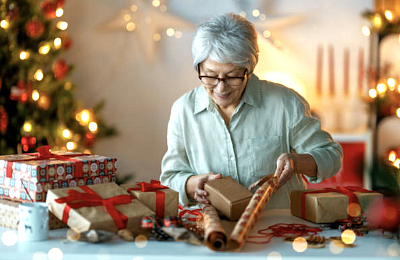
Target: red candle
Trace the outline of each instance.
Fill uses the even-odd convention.
[[[335,89],[334,68],[334,48],[331,44],[329,47],[328,53],[329,63],[329,94],[333,97],[335,93]]]
[[[323,58],[323,49],[322,45],[319,45],[317,51],[317,65],[316,83],[316,93],[319,98],[322,94],[322,76]]]
[[[364,52],[363,48],[361,48],[359,49],[358,58],[358,93],[361,97],[363,95],[363,91],[364,73]]]
[[[348,96],[349,94],[349,68],[350,52],[348,48],[345,48],[344,55],[344,83],[343,81],[344,87],[344,92],[345,96]]]

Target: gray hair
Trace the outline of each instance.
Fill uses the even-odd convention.
[[[197,66],[209,57],[215,61],[221,63],[231,63],[242,68],[246,68],[249,74],[253,73],[255,67],[258,61],[258,54],[259,50],[257,42],[257,33],[253,24],[239,15],[232,13],[226,13],[228,14],[217,15],[198,27],[192,45],[193,65],[196,70]]]

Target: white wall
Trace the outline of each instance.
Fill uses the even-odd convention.
[[[159,177],[162,157],[166,150],[166,130],[171,105],[182,94],[199,85],[196,73],[192,68],[191,51],[191,43],[195,29],[182,30],[183,34],[182,38],[162,37],[153,60],[149,61],[143,53],[144,43],[139,41],[138,33],[132,32],[102,30],[102,25],[112,20],[118,12],[136,1],[86,0],[67,0],[63,17],[69,24],[68,32],[73,41],[73,45],[70,51],[66,53],[66,59],[76,67],[71,76],[73,82],[78,85],[76,97],[84,102],[86,106],[91,106],[101,99],[107,99],[107,104],[101,115],[106,121],[116,126],[121,134],[117,137],[100,141],[95,146],[95,153],[118,157],[118,170],[120,174],[134,174],[134,181],[148,180]],[[361,34],[361,26],[368,23],[360,16],[363,10],[372,8],[372,0],[323,0],[318,1],[304,0],[247,1],[243,0],[220,1],[210,0],[170,0],[165,2],[168,8],[167,12],[183,18],[197,25],[215,14],[231,11],[238,13],[243,5],[248,11],[257,8],[267,14],[268,19],[263,24],[269,28],[275,39],[281,40],[283,48],[288,49],[288,55],[276,49],[266,41],[261,42],[260,62],[257,71],[276,70],[288,72],[302,81],[306,88],[305,96],[316,109],[319,104],[315,97],[316,59],[317,47],[320,43],[325,47],[331,44],[335,46],[336,54],[336,84],[341,90],[343,63],[342,57],[344,47],[349,47],[351,51],[351,63],[350,80],[354,93],[357,82],[357,51],[362,46],[366,53],[365,59],[367,61],[368,39]],[[324,91],[327,87],[327,64],[324,64]]]

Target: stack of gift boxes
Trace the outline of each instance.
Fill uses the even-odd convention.
[[[115,183],[117,171],[117,159],[98,155],[81,154],[61,151],[50,152],[48,147],[42,147],[38,153],[0,156],[0,226],[16,229],[18,228],[18,208],[21,203],[47,202],[49,209],[49,229],[64,228],[68,226],[79,232],[95,229],[104,230],[115,232],[120,229],[128,229],[140,233],[140,224],[142,217],[156,214],[161,217],[178,214],[178,193],[163,186],[159,182],[143,183],[119,186]]]

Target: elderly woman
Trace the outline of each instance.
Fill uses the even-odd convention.
[[[290,208],[289,198],[291,190],[307,188],[301,174],[311,182],[318,182],[335,174],[341,168],[342,150],[327,132],[321,130],[320,122],[311,115],[309,106],[305,99],[291,89],[276,83],[260,80],[253,72],[258,60],[257,34],[253,24],[240,16],[231,13],[214,17],[198,28],[192,46],[194,65],[202,85],[183,95],[172,106],[168,129],[167,139],[168,149],[163,159],[160,179],[162,183],[179,192],[180,204],[187,205],[192,198],[201,203],[208,203],[204,189],[205,182],[224,176],[230,176],[246,187],[266,175],[273,173],[277,176],[279,189],[269,201],[267,208]]]

